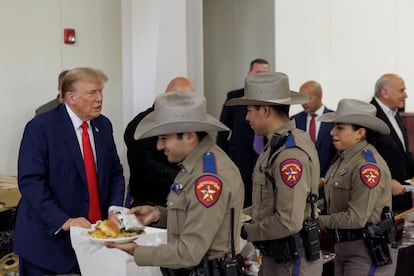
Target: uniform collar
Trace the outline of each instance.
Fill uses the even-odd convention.
[[[350,160],[357,152],[361,151],[361,149],[367,146],[368,142],[364,139],[349,149],[346,150],[340,153],[339,154],[340,158],[345,161]]]
[[[275,133],[282,136],[286,135],[289,131],[292,131],[295,127],[296,129],[296,124],[294,119],[290,120],[286,123],[278,128],[268,135],[267,136],[267,140],[270,141],[274,133]]]
[[[194,169],[198,164],[202,158],[203,154],[210,151],[212,146],[214,145],[214,141],[212,139],[209,135],[206,135],[200,142],[193,151],[191,151],[185,159],[179,164],[181,168],[188,172],[188,173],[192,173]]]

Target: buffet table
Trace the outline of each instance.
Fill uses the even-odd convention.
[[[396,276],[401,276],[412,275],[414,268],[413,255],[414,257],[414,213],[412,208],[411,212],[404,216],[404,226],[402,235],[402,239],[397,243],[399,243],[398,262],[397,260]]]
[[[132,256],[118,249],[108,249],[102,244],[100,244],[90,241],[86,234],[87,229],[76,227],[72,227],[70,231],[72,244],[78,260],[82,276],[92,276],[101,275],[110,276],[131,275],[161,276],[160,267],[142,267],[136,265]],[[166,230],[152,227],[146,227],[145,230],[146,233],[139,236],[139,237],[135,242],[140,245],[155,245],[155,246],[166,243]]]

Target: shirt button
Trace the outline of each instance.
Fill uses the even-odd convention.
[[[340,183],[336,182],[334,184],[335,186],[339,186],[337,185]]]

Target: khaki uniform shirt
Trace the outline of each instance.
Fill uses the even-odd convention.
[[[58,94],[57,98],[54,99],[44,104],[36,109],[35,114],[36,116],[42,113],[44,113],[53,109],[54,108],[55,108],[60,104],[62,103]]]
[[[364,140],[341,153],[339,157],[331,166],[326,175],[324,187],[328,210],[327,211],[328,215],[324,215],[319,217],[320,224],[330,229],[354,229],[363,228],[368,223],[372,223],[376,224],[380,222],[382,210],[384,206],[389,206],[391,210],[391,175],[386,163],[373,146]],[[369,150],[368,155],[374,158],[367,158],[365,151]]]
[[[305,218],[310,218],[310,204],[307,204],[307,198],[311,190],[311,185],[314,194],[318,195],[319,171],[319,159],[314,145],[310,139],[307,133],[296,128],[294,119],[287,123],[275,131],[275,133],[284,136],[288,134],[292,137],[286,138],[294,142],[294,146],[287,147],[287,142],[274,152],[269,161],[269,156],[271,152],[270,144],[273,134],[268,136],[268,142],[258,159],[253,174],[253,202],[252,207],[245,209],[245,213],[252,216],[254,223],[245,225],[245,229],[248,235],[248,241],[269,240],[282,238],[300,232]],[[266,178],[265,170],[274,178],[275,184],[275,189],[270,180]]]
[[[141,266],[159,266],[173,269],[197,266],[204,255],[208,254],[208,259],[214,259],[231,253],[231,208],[235,208],[234,239],[237,254],[239,250],[239,241],[241,225],[240,219],[243,206],[244,192],[243,183],[238,169],[225,153],[214,143],[210,136],[206,136],[194,150],[179,164],[182,169],[177,176],[167,199],[167,208],[160,208],[162,213],[159,225],[167,223],[168,243],[160,246],[138,246],[134,253],[135,262]],[[197,196],[197,188],[200,178],[204,181],[209,183],[218,182],[222,184],[220,191],[202,188],[205,196],[205,203],[209,203],[209,192],[220,193],[216,202],[208,207],[203,204]],[[203,172],[203,155],[211,152],[215,157],[216,174]],[[176,192],[178,186],[177,182],[181,184],[182,188],[181,192]]]

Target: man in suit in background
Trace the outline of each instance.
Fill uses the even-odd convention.
[[[247,110],[245,106],[227,106],[223,105],[220,118],[220,121],[230,128],[231,131],[230,138],[227,132],[219,132],[217,135],[217,143],[227,154],[238,167],[242,176],[245,188],[245,194],[244,207],[250,206],[252,202],[252,173],[258,156],[253,147],[254,137],[254,133],[246,119]],[[267,60],[260,58],[251,61],[247,76],[249,76],[261,72],[269,72],[269,64]],[[244,88],[228,92],[226,102],[230,99],[242,97],[244,96]]]
[[[127,155],[130,172],[129,187],[129,194],[133,202],[129,202],[132,206],[147,205],[153,205],[166,206],[166,202],[167,196],[170,191],[170,186],[174,183],[174,179],[179,171],[178,165],[174,163],[170,163],[164,153],[156,148],[158,137],[151,137],[140,140],[134,140],[134,133],[137,126],[145,116],[154,111],[153,106],[133,117],[132,121],[128,123],[124,135],[124,141],[127,147]],[[177,77],[170,81],[165,92],[182,91],[195,91],[194,87],[188,79],[184,77]]]
[[[404,108],[405,100],[407,97],[405,82],[400,75],[389,73],[382,76],[378,79],[375,85],[375,94],[370,103],[374,105],[377,109],[377,117],[384,121],[389,127],[392,132],[388,135],[380,135],[377,139],[375,146],[387,163],[392,175],[393,212],[398,213],[411,208],[412,204],[411,192],[406,192],[405,185],[409,185],[404,180],[411,179],[414,175],[414,159],[409,149],[407,132],[403,125],[398,113],[398,109]]]
[[[62,84],[62,93],[63,103],[51,111],[35,117],[26,125],[20,147],[18,163],[18,185],[22,196],[17,209],[15,232],[14,251],[19,257],[19,276],[53,275],[68,273],[79,273],[76,257],[70,241],[69,231],[71,226],[90,228],[97,220],[107,218],[109,205],[123,206],[125,188],[123,172],[114,142],[111,121],[101,114],[103,96],[102,91],[107,78],[103,72],[90,68],[75,68],[68,72]]]
[[[44,104],[36,109],[35,114],[36,116],[40,114],[48,111],[56,107],[60,104],[62,103],[62,91],[61,93],[62,82],[64,78],[64,77],[68,71],[69,70],[65,70],[61,72],[58,77],[58,88],[57,86],[58,93],[57,97],[50,101]]]
[[[299,91],[300,93],[309,97],[309,101],[301,105],[304,110],[292,117],[296,122],[296,127],[309,133],[314,143],[317,150],[320,164],[320,177],[321,177],[319,185],[319,198],[323,198],[323,179],[336,152],[336,151],[332,142],[332,138],[330,132],[334,123],[320,122],[316,119],[325,113],[334,111],[325,106],[322,101],[323,93],[321,85],[317,81],[310,80],[301,85]],[[313,122],[311,121],[313,116]]]

